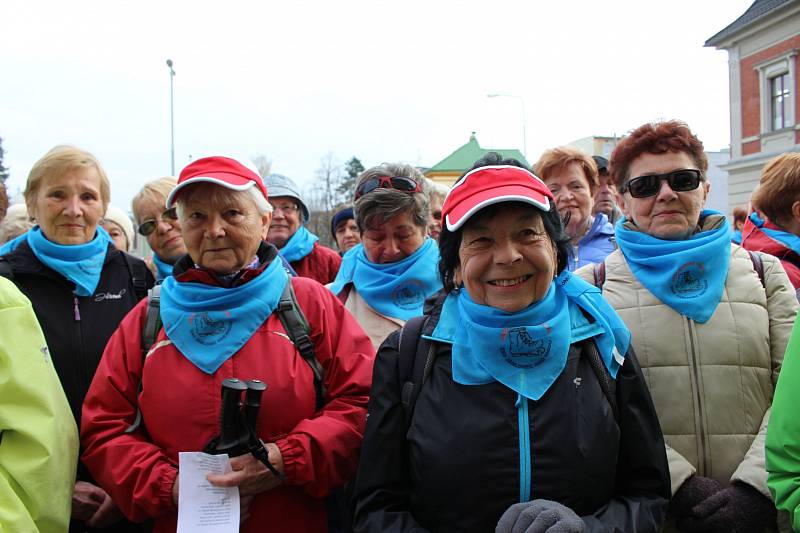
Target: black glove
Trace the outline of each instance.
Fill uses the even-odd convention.
[[[744,483],[734,482],[730,486],[702,501],[693,508],[689,516],[678,520],[677,526],[683,531],[694,532],[747,533],[762,530],[770,526],[775,527],[776,509],[772,501],[754,488]]]
[[[686,480],[676,492],[669,504],[669,513],[678,519],[686,517],[690,515],[693,508],[698,504],[724,489],[723,485],[714,479],[693,475]]]
[[[584,523],[572,509],[553,501],[540,499],[527,502],[514,504],[505,511],[497,524],[496,533],[582,533],[584,529]]]

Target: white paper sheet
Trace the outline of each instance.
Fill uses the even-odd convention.
[[[212,473],[227,473],[231,471],[230,461],[228,455],[211,455],[199,452],[179,452],[179,492],[177,533],[235,533],[239,532],[240,508],[238,487],[215,487],[207,481],[206,475]]]

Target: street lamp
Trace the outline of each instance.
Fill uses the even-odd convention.
[[[175,72],[173,68],[173,62],[171,59],[167,59],[166,63],[170,70],[170,117],[171,139],[171,175],[175,176],[174,141],[174,110],[173,87],[173,79],[175,75]]]
[[[522,121],[523,143],[523,154],[527,160],[527,149],[526,126],[526,116],[525,111],[524,100],[522,96],[517,95],[494,93],[492,94],[487,94],[487,97],[491,98],[498,97],[502,97],[513,98],[518,99],[521,105]]]

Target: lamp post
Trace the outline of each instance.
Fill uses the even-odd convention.
[[[175,72],[173,68],[173,62],[171,59],[167,59],[166,63],[170,71],[170,118],[171,140],[171,175],[174,176],[175,174],[174,141],[174,110],[173,87],[173,79],[175,75]]]
[[[525,111],[524,100],[522,96],[517,95],[494,93],[492,94],[487,94],[487,97],[491,98],[500,97],[504,97],[518,99],[521,105],[522,121],[523,143],[523,154],[527,160],[527,149],[526,126],[526,116]]]

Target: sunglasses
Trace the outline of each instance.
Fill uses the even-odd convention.
[[[676,192],[684,192],[697,189],[702,179],[701,171],[694,169],[682,169],[666,173],[640,176],[632,179],[625,183],[621,188],[622,193],[629,191],[632,197],[637,198],[643,198],[657,195],[661,187],[661,181],[666,180],[672,190]]]
[[[390,188],[402,192],[411,194],[419,192],[422,192],[421,184],[409,178],[403,177],[390,177],[383,176],[366,179],[356,188],[355,197],[356,200],[362,196],[371,192],[379,188]]]
[[[154,219],[148,219],[139,225],[137,229],[139,234],[146,237],[153,233],[157,226],[157,221]],[[175,207],[168,209],[161,213],[160,219],[164,221],[174,221],[178,219],[177,211]]]

